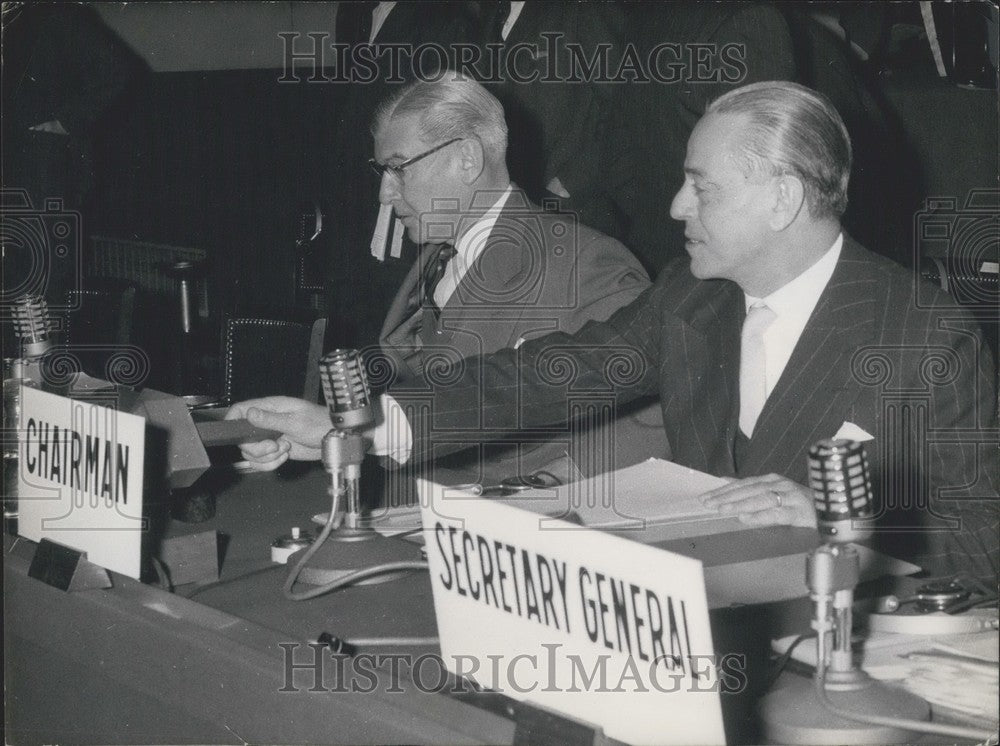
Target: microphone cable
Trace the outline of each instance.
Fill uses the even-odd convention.
[[[295,601],[309,600],[372,577],[387,573],[411,570],[426,570],[429,566],[427,562],[418,560],[387,563],[357,570],[327,583],[304,591],[294,591],[293,588],[302,570],[325,542],[334,529],[339,526],[338,515],[339,502],[343,490],[333,490],[331,509],[327,521],[316,540],[308,547],[287,576],[283,588],[283,592],[286,598]]]

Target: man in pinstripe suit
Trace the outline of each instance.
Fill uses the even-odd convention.
[[[916,561],[934,573],[966,572],[993,579],[998,563],[996,378],[977,326],[900,267],[869,252],[841,232],[839,218],[845,206],[851,147],[843,121],[825,98],[795,83],[753,83],[723,95],[712,104],[688,141],[684,184],[671,204],[671,216],[684,222],[688,258],[669,264],[651,288],[604,323],[590,323],[574,335],[554,334],[470,363],[458,382],[436,389],[429,423],[410,412],[411,442],[385,443],[382,427],[374,433],[376,449],[404,458],[426,459],[472,420],[498,433],[560,421],[566,416],[568,396],[607,391],[609,377],[621,401],[658,391],[675,462],[734,480],[704,498],[705,502],[752,525],[816,524],[806,473],[806,453],[818,439],[840,436],[866,442],[881,523],[892,530],[878,534],[882,548]],[[330,427],[311,409],[276,416],[254,414],[253,423],[294,433],[286,442],[245,445],[244,455],[263,469],[292,456]],[[628,350],[635,362],[626,375],[608,375],[608,357]],[[748,334],[749,317],[765,306],[766,323]],[[399,422],[397,402],[387,401],[387,420]],[[554,362],[571,358],[573,376]]]

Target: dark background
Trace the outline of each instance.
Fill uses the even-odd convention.
[[[334,5],[310,7],[311,17],[291,25],[278,9],[303,3],[279,3],[265,11],[253,37],[234,22],[248,13],[244,5],[229,29],[220,7],[210,11],[211,25],[198,47],[169,47],[123,13],[105,13],[139,49],[134,50],[86,6],[49,5],[23,44],[60,32],[64,40],[52,40],[50,75],[59,81],[52,96],[90,101],[77,132],[86,132],[63,157],[65,163],[65,205],[81,212],[80,242],[84,271],[90,269],[95,235],[204,251],[210,315],[203,320],[208,348],[217,340],[219,320],[226,314],[255,312],[306,318],[328,310],[323,292],[304,292],[301,285],[323,286],[340,261],[327,237],[308,247],[309,277],[301,277],[300,215],[317,202],[329,216],[367,189],[375,203],[374,182],[357,185],[332,146],[350,91],[341,83],[282,83],[280,30],[333,29]],[[852,90],[876,115],[855,125],[855,147],[869,160],[855,184],[865,183],[866,203],[853,202],[847,225],[874,249],[911,265],[932,248],[919,242],[913,228],[928,197],[947,198],[958,212],[974,191],[998,188],[997,90],[962,85],[937,75],[915,1],[905,3],[777,4],[792,28],[800,79],[844,93],[836,65],[849,64]],[[647,194],[632,206],[632,228],[622,237],[653,274],[679,249],[658,241],[672,194]],[[22,182],[33,152],[6,131],[25,106],[25,89],[4,73],[5,128],[4,187],[27,187],[39,196],[45,188]],[[648,30],[669,22],[670,4],[624,4],[624,38],[639,45],[653,43]],[[174,322],[175,303],[169,292],[148,298],[154,309],[135,338],[153,354]],[[863,63],[845,55],[841,43],[804,17],[830,6],[870,58]],[[627,129],[656,91],[653,84],[620,89],[622,138],[642,141],[649,132]],[[199,25],[191,7],[180,3],[155,9],[157,23],[169,30],[171,12],[183,29]],[[359,130],[354,151],[361,161],[370,155],[370,135]],[[5,29],[5,53],[16,46],[25,23]],[[71,47],[113,49],[95,63]],[[243,69],[179,69],[186,64],[214,68],[237,58]],[[937,10],[944,46],[951,31],[940,4]],[[105,101],[75,79],[91,77],[93,91],[108,90]],[[995,226],[997,198],[984,214]],[[877,130],[878,138],[867,144],[860,139]],[[937,202],[940,211],[947,216],[949,202]]]

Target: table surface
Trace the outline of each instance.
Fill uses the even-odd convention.
[[[197,524],[169,523],[166,538],[210,530],[219,531],[224,583],[209,589],[182,585],[175,594],[114,574],[114,588],[66,593],[27,577],[34,544],[5,537],[5,682],[7,686],[7,742],[16,743],[511,743],[515,726],[511,720],[442,695],[434,678],[425,687],[414,686],[407,671],[393,672],[375,664],[369,677],[347,676],[356,691],[331,691],[343,686],[333,655],[309,647],[323,630],[342,635],[435,634],[428,577],[418,574],[377,587],[352,589],[300,604],[285,600],[281,592],[284,567],[270,563],[271,540],[326,508],[326,475],[319,469],[292,467],[275,474],[243,476],[221,487],[213,519]],[[319,660],[320,672],[290,668],[289,664]],[[196,589],[202,592],[192,600],[183,597]]]
[[[5,641],[9,743],[399,743],[509,743],[524,735],[523,706],[513,718],[494,702],[478,708],[443,694],[434,645],[366,645],[359,651],[376,659],[373,673],[350,681],[377,682],[372,691],[330,691],[343,685],[329,655],[321,651],[320,684],[316,684],[315,651],[309,647],[323,632],[342,639],[435,636],[436,630],[429,575],[418,571],[378,585],[346,588],[309,601],[286,600],[281,589],[288,569],[270,562],[271,543],[294,526],[315,531],[311,516],[328,510],[327,475],[315,465],[288,464],[275,473],[243,475],[217,468],[209,483],[216,495],[214,517],[201,523],[168,522],[165,539],[208,531],[220,532],[221,575],[219,581],[181,585],[172,593],[116,575],[113,590],[63,593],[26,577],[33,546],[23,540],[5,540]],[[800,598],[765,605],[718,608],[711,614],[716,652],[747,652],[750,681],[764,680],[770,638],[808,629],[809,609],[803,582]],[[675,536],[660,533],[655,543],[688,554],[709,556],[720,574],[728,568],[719,553],[763,563],[784,563],[816,542],[814,534],[797,530],[756,530],[699,537],[689,526]],[[753,698],[761,692],[751,689],[723,705],[728,735],[731,742],[754,740]],[[401,652],[423,662],[416,687],[413,671],[391,670],[391,660]],[[420,547],[407,543],[414,559],[419,557]],[[792,564],[798,579],[805,574],[796,560]]]

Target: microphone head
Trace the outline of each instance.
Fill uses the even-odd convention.
[[[366,373],[358,351],[337,349],[327,354],[319,362],[320,376],[324,394],[333,426],[339,430],[362,429],[374,424],[374,415]]]
[[[39,296],[27,296],[16,301],[12,308],[13,323],[15,334],[22,344],[22,354],[26,357],[37,357],[42,355],[50,349],[49,334],[53,327],[46,300]]]
[[[869,468],[863,445],[859,442],[842,439],[826,439],[818,442],[811,447],[808,456],[808,467],[810,487],[813,491],[819,532],[824,541],[831,543],[844,543],[864,539],[872,534],[871,518],[873,514]]]

